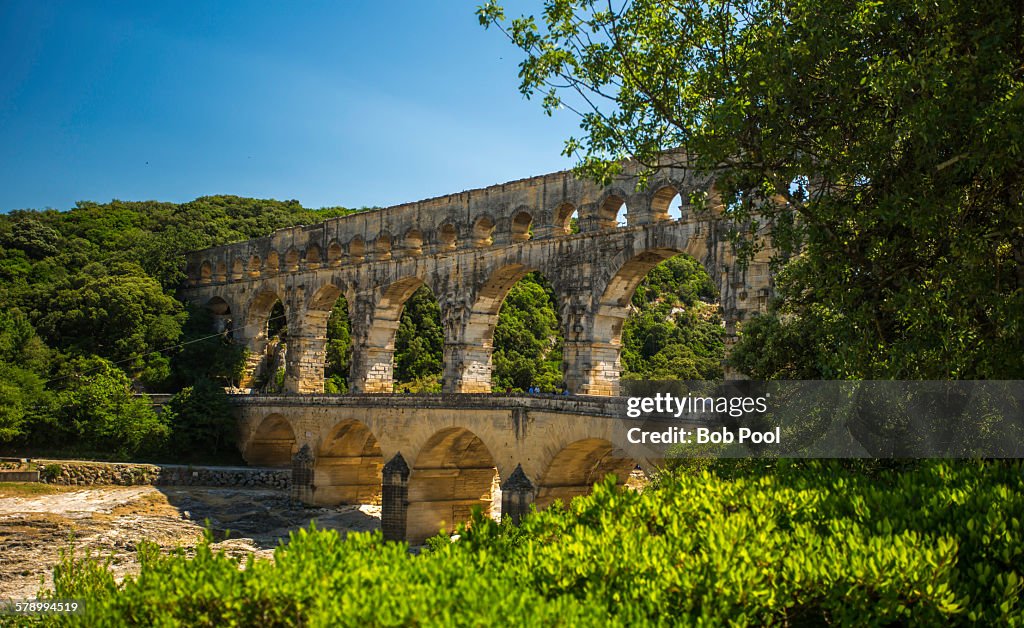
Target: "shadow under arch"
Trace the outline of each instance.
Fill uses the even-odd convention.
[[[246,328],[246,336],[258,339],[266,339],[268,335],[268,328],[272,322],[270,317],[277,303],[284,307],[284,301],[275,290],[263,288],[249,301],[245,322]],[[284,316],[287,317],[287,309]]]
[[[546,508],[559,499],[566,507],[573,497],[590,494],[594,484],[602,480],[609,474],[615,474],[617,483],[621,485],[626,482],[637,463],[607,440],[599,438],[588,438],[573,442],[562,448],[550,462],[538,483],[535,503],[538,509]]]
[[[495,460],[484,442],[470,430],[460,427],[449,427],[434,433],[419,451],[409,477],[408,510],[406,537],[411,544],[417,544],[438,533],[442,528],[451,531],[458,524],[468,521],[474,505],[496,517],[495,505],[501,505],[496,490],[500,484]]]
[[[292,458],[297,448],[295,434],[289,421],[282,414],[270,414],[262,420],[250,440],[243,457],[250,465],[255,466],[277,467],[281,468],[290,466]]]
[[[377,439],[368,426],[354,418],[339,421],[319,446],[315,459],[313,500],[316,505],[328,506],[340,504],[379,504],[381,495],[383,456]]]

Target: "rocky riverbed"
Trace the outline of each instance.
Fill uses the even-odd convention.
[[[73,544],[77,555],[88,551],[95,556],[113,556],[110,567],[118,577],[137,572],[136,546],[146,539],[165,549],[192,548],[203,538],[204,522],[208,520],[217,541],[215,547],[242,558],[249,554],[270,558],[274,548],[294,530],[315,520],[319,528],[333,528],[343,532],[379,529],[381,512],[377,506],[348,506],[333,508],[295,508],[289,503],[287,491],[239,487],[219,488],[172,486],[106,486],[82,487],[35,484],[0,484],[0,599],[33,598],[40,589],[52,587],[52,568],[60,559],[60,552]]]

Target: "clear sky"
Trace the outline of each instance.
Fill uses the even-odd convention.
[[[480,28],[474,11],[479,0],[292,2],[115,2],[3,0],[0,13],[0,211],[25,208],[71,208],[76,200],[159,200],[179,202],[214,193],[301,201],[305,206],[388,206],[567,168],[573,164],[560,154],[564,140],[579,127],[569,111],[549,119],[536,101],[527,101],[517,92],[519,54],[499,31]],[[509,12],[538,12],[540,2],[506,2]]]

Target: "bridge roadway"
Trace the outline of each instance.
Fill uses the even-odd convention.
[[[624,397],[540,395],[452,394],[236,395],[231,398],[239,420],[241,450],[249,464],[292,467],[295,496],[308,504],[381,503],[384,536],[418,543],[441,530],[467,520],[473,505],[488,509],[499,500],[501,514],[516,521],[533,504],[542,509],[558,499],[566,503],[574,496],[588,493],[594,483],[615,472],[621,484],[637,466],[649,473],[662,461],[651,446],[630,443],[626,435],[632,426],[654,431],[684,424],[650,419],[628,419]]]

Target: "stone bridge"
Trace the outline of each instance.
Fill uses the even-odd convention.
[[[630,443],[628,429],[663,430],[668,425],[655,419],[627,419],[622,397],[494,396],[485,394],[381,395],[244,395],[235,397],[244,456],[250,463],[271,466],[292,465],[297,497],[308,504],[321,505],[381,503],[384,536],[416,543],[468,519],[473,506],[516,520],[533,504],[542,509],[559,499],[566,504],[576,495],[586,494],[595,482],[612,473],[623,483],[636,468],[649,473],[662,461],[650,446]]]
[[[292,455],[312,475],[300,486],[305,500],[323,504],[360,500],[382,486],[386,534],[418,540],[425,532],[462,519],[464,505],[478,502],[495,469],[504,484],[527,486],[538,504],[583,491],[600,472],[650,463],[624,446],[623,415],[613,413],[619,389],[621,334],[634,291],[653,266],[675,255],[687,254],[700,261],[718,287],[728,347],[743,320],[765,308],[772,289],[766,251],[747,265],[737,264],[728,236],[730,228],[710,179],[669,165],[640,190],[634,165],[626,162],[623,175],[606,188],[561,172],[379,210],[361,212],[308,226],[283,229],[263,238],[189,253],[184,298],[205,307],[257,356],[268,344],[268,319],[275,302],[283,305],[288,325],[284,396],[236,396],[243,427],[242,446],[249,462],[286,464]],[[564,342],[563,369],[566,398],[527,400],[483,394],[491,391],[492,338],[502,300],[515,283],[532,271],[540,271],[554,288]],[[438,398],[369,393],[392,393],[395,338],[405,300],[425,284],[439,301],[444,337],[443,395]],[[323,396],[328,319],[334,303],[343,295],[348,303],[353,344],[348,396]],[[410,506],[408,525],[388,521],[398,507],[389,506],[389,495]],[[677,194],[684,200],[676,217],[668,207]],[[691,196],[706,198],[699,209],[688,204]],[[576,216],[579,232],[569,229]]]

